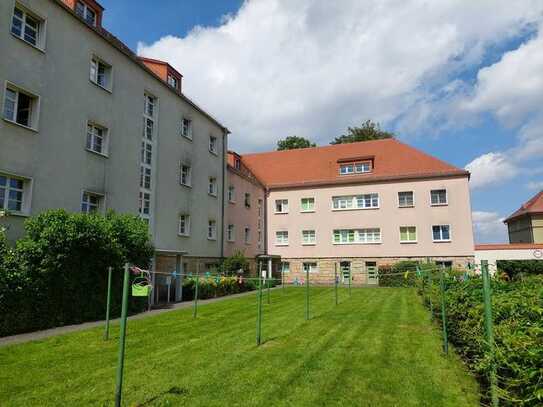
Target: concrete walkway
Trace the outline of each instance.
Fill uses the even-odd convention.
[[[70,325],[54,328],[0,338],[0,347],[9,345],[22,343],[39,340],[51,337],[94,328],[105,325],[105,320],[101,320],[74,325]],[[164,313],[171,312],[180,309],[193,307],[193,301],[186,302],[174,303],[170,307],[166,308],[155,309],[148,312],[145,312],[128,317],[128,320],[136,320],[154,316]],[[198,301],[199,306],[219,301],[247,296],[256,294],[256,291],[249,291],[243,293]],[[111,324],[119,323],[120,318],[110,320]],[[271,290],[279,288],[275,287]]]

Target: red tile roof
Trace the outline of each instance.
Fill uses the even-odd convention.
[[[301,149],[251,154],[242,155],[242,162],[269,188],[300,187],[344,183],[356,183],[375,182],[400,179],[426,178],[460,176],[469,176],[469,172],[451,165],[403,143],[395,139],[378,140]],[[339,175],[339,164],[348,161],[373,161],[373,170],[369,173],[349,175]]]
[[[543,249],[543,244],[523,243],[505,243],[501,244],[479,244],[475,245],[475,251],[488,250],[508,250],[529,249],[527,250],[534,249]]]
[[[528,214],[543,213],[543,190],[537,194],[525,203],[516,211],[512,214],[506,219],[503,221],[506,223],[518,217]]]

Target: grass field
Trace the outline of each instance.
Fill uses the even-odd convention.
[[[264,295],[263,328],[263,343],[258,349],[255,344],[256,306],[255,295],[213,303],[200,307],[197,320],[193,319],[191,309],[180,310],[128,323],[123,405],[131,406],[456,406],[479,406],[478,386],[452,351],[448,357],[442,356],[439,329],[430,324],[428,315],[414,289],[376,288],[353,288],[351,299],[345,289],[340,289],[340,304],[335,307],[333,288],[311,288],[311,321],[305,321],[304,288],[290,288],[283,292],[279,289],[272,291],[269,306]],[[108,406],[113,405],[118,341],[118,326],[113,326],[111,341],[103,342],[101,329],[93,329],[36,342],[0,348],[0,406]]]

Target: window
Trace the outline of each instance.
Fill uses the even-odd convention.
[[[447,193],[445,189],[440,189],[438,190],[432,190],[431,193],[431,205],[447,205]]]
[[[246,208],[250,208],[251,206],[251,194],[249,193],[245,193],[244,203]]]
[[[148,165],[152,165],[152,144],[148,143],[149,142],[142,141],[141,146],[141,163]]]
[[[244,232],[244,238],[245,244],[250,244],[251,236],[251,232],[249,227],[245,227]]]
[[[190,140],[192,140],[192,122],[190,119],[184,118],[182,120],[181,131],[181,135],[186,138]]]
[[[280,246],[283,245],[288,245],[288,231],[277,231],[276,234],[276,245]]]
[[[449,269],[452,268],[453,262],[451,261],[435,261],[436,266],[440,268],[445,268]]]
[[[42,49],[44,44],[42,32],[44,24],[44,20],[32,15],[18,6],[15,6],[12,19],[11,33],[15,36],[32,45]]]
[[[262,217],[262,211],[263,201],[262,199],[258,199],[258,217]]]
[[[314,212],[315,208],[315,199],[313,198],[302,198],[301,201],[301,211],[304,212]]]
[[[100,210],[101,202],[104,196],[88,192],[83,192],[82,199],[81,207],[81,211],[88,214],[97,212]]]
[[[340,175],[348,175],[356,173],[366,173],[371,171],[371,166],[370,162],[358,162],[360,163],[341,164],[340,167],[339,171]]]
[[[417,242],[417,236],[416,227],[414,226],[403,226],[401,227],[400,228],[400,242],[403,243],[413,243]]]
[[[407,191],[403,192],[398,192],[398,204],[400,208],[411,207],[415,206],[414,205],[414,195],[413,191]]]
[[[235,201],[235,187],[232,185],[230,185],[228,189],[228,201],[232,203],[236,202]]]
[[[209,151],[214,154],[217,154],[217,138],[213,136],[210,136],[209,139]]]
[[[140,191],[139,196],[139,212],[140,216],[148,217],[150,214],[150,193],[146,192]]]
[[[143,188],[147,189],[151,189],[151,169],[146,167],[140,166],[140,187]]]
[[[183,164],[181,164],[180,183],[182,185],[191,187],[191,167],[187,165]]]
[[[209,177],[208,193],[213,196],[217,196],[217,181],[215,177]]]
[[[240,158],[238,158],[236,157],[234,161],[234,167],[239,170],[241,167],[241,162]]]
[[[156,98],[145,93],[144,98],[144,116],[146,116],[152,119],[154,116],[155,110]]]
[[[381,233],[379,228],[369,228],[365,229],[344,229],[334,230],[333,235],[333,244],[368,244],[381,243]]]
[[[111,73],[112,69],[110,65],[107,64],[98,58],[93,56],[91,60],[90,69],[90,80],[97,85],[107,90],[111,90]]]
[[[315,230],[306,230],[302,231],[302,244],[305,245],[315,245],[316,243],[316,234]]]
[[[379,197],[377,193],[373,193],[369,194],[366,194],[354,196],[345,196],[333,197],[333,209],[336,210],[361,209],[366,209],[379,208]]]
[[[290,271],[290,263],[288,262],[281,262],[281,273],[289,273]]]
[[[208,223],[208,232],[207,236],[209,240],[216,240],[216,234],[217,230],[216,221],[214,220],[209,220]]]
[[[318,272],[317,262],[304,262],[303,265],[303,272],[306,273],[311,273]]]
[[[87,4],[81,1],[77,1],[75,8],[75,13],[82,18],[89,24],[93,26],[96,26],[96,14],[94,10],[90,8]]]
[[[288,200],[284,199],[280,200],[275,200],[275,213],[288,213],[289,209],[288,204]]]
[[[0,209],[15,212],[25,212],[25,185],[26,181],[23,179],[11,176],[0,174]]]
[[[38,120],[39,97],[26,92],[9,84],[5,89],[3,118],[7,120],[29,128],[36,129]]]
[[[167,83],[172,87],[176,89],[178,89],[178,84],[179,82],[177,78],[171,75],[168,75],[167,78]]]
[[[262,239],[262,231],[260,230],[258,230],[258,244],[259,248],[261,247]]]
[[[450,226],[448,225],[434,225],[432,227],[433,241],[436,242],[446,242],[450,241]]]
[[[236,241],[235,240],[235,227],[233,224],[229,224],[227,227],[227,241],[232,242]]]
[[[107,155],[107,135],[108,131],[106,128],[89,123],[87,126],[87,130],[86,149],[93,152],[104,155]]]
[[[178,234],[181,236],[189,236],[190,234],[190,215],[184,214],[183,214],[179,216]]]

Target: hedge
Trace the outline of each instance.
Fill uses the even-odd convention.
[[[113,267],[112,302],[112,317],[120,314],[122,271],[123,263],[128,262],[146,268],[154,250],[150,243],[147,225],[140,219],[131,215],[119,215],[112,212],[105,216],[68,213],[63,210],[51,210],[28,219],[25,223],[25,236],[17,242],[14,249],[6,249],[4,244],[0,245],[0,336],[4,336],[70,324],[75,324],[104,318],[108,267]],[[145,299],[133,299],[130,303],[130,312],[142,311],[146,304]]]
[[[497,260],[497,267],[499,271],[506,274],[510,278],[514,278],[520,275],[543,275],[543,260]]]
[[[252,280],[242,279],[240,283],[239,277],[221,277],[218,279],[214,277],[203,277],[198,279],[198,299],[204,299],[213,298],[255,290],[257,287],[256,282]],[[194,299],[196,279],[192,277],[193,278],[185,278],[183,285],[183,301],[190,301]]]
[[[502,402],[506,405],[538,406],[543,404],[543,276],[534,276],[509,282],[492,279],[492,300],[497,372],[499,379],[499,395]],[[486,351],[483,312],[483,297],[482,280],[478,277],[464,281],[451,273],[446,279],[446,303],[449,340],[469,366],[478,376],[484,388],[488,391],[488,380],[491,363],[491,359]],[[439,278],[436,274],[433,286],[429,287],[426,280],[425,293],[425,301],[428,305],[430,296],[434,304],[435,317],[440,321],[440,293],[438,283]]]

